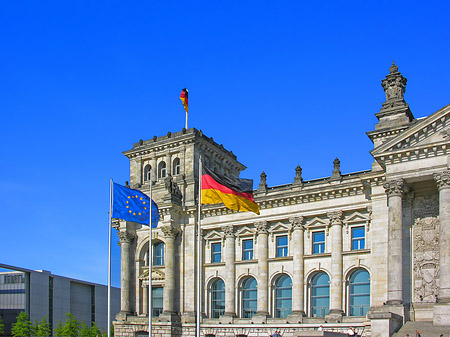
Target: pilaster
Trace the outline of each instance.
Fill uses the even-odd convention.
[[[439,190],[439,272],[439,278],[440,284],[438,302],[434,307],[433,323],[436,325],[450,325],[450,169],[438,174],[433,175]]]
[[[225,314],[219,319],[223,323],[232,323],[233,319],[236,315],[235,298],[235,237],[234,230],[232,224],[227,226],[223,226],[222,229],[225,235],[225,275]]]
[[[288,317],[288,323],[301,323],[305,315],[304,304],[304,232],[305,230],[303,217],[293,217],[289,219],[291,226],[293,244],[292,246],[293,256],[293,262],[292,307],[292,313]]]
[[[334,212],[329,212],[327,215],[330,221],[331,229],[331,239],[332,243],[331,260],[331,275],[330,298],[330,310],[326,317],[327,322],[341,322],[343,314],[342,304],[343,284],[343,273],[342,242],[342,229],[343,223],[342,221],[343,211],[336,211]]]
[[[269,315],[268,310],[268,225],[266,221],[260,222],[255,222],[255,226],[258,234],[257,240],[258,258],[258,283],[257,287],[258,293],[257,310],[257,314],[252,318],[252,322],[257,323],[265,323]]]

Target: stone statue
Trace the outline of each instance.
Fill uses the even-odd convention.
[[[177,183],[173,181],[173,176],[172,178],[171,174],[168,174],[166,178],[164,180],[165,184],[165,188],[167,189],[170,195],[174,195],[180,199],[181,200],[182,199],[182,195],[178,185]]]

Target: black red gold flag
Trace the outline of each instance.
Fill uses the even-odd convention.
[[[185,111],[188,112],[188,90],[185,88],[181,90],[180,98],[184,107]]]
[[[223,203],[227,208],[238,211],[250,211],[260,215],[259,207],[255,202],[253,196],[253,180],[249,179],[242,179],[224,176],[218,174],[205,167],[203,167],[201,182],[201,204],[214,204]]]

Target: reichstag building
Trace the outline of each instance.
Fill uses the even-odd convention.
[[[371,168],[366,171],[342,174],[337,157],[330,177],[303,181],[301,167],[293,169],[292,180],[281,186],[269,187],[263,171],[259,184],[255,182],[254,198],[262,214],[231,211],[221,204],[201,206],[201,335],[210,337],[241,336],[268,336],[278,329],[284,337],[306,336],[309,330],[345,331],[352,326],[362,336],[389,336],[415,322],[423,322],[424,326],[447,328],[450,324],[450,104],[422,119],[415,118],[404,98],[407,80],[393,63],[381,84],[387,98],[376,116],[378,121],[367,135],[373,143]],[[136,143],[124,154],[130,161],[130,186],[149,194],[151,186],[160,214],[160,222],[149,241],[149,227],[115,219],[121,248],[121,311],[114,322],[115,336],[131,337],[148,334],[148,315],[152,316],[153,333],[163,336],[195,336],[197,299],[196,285],[199,157],[202,156],[204,165],[221,175],[237,177],[245,168],[232,152],[198,130],[191,128]],[[148,245],[152,247],[152,270],[149,270]],[[149,285],[152,305],[149,309]]]

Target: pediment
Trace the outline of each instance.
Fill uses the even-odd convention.
[[[255,235],[255,230],[250,228],[246,226],[243,227],[237,231],[236,232],[236,237],[251,235]]]
[[[397,136],[391,139],[377,148],[370,152],[374,157],[383,167],[387,164],[404,160],[412,160],[426,157],[439,155],[447,153],[450,143],[450,104],[425,118],[421,119],[414,125]]]
[[[368,215],[365,215],[359,212],[355,212],[349,215],[350,216],[345,217],[344,222],[345,223],[351,224],[352,223],[356,223],[369,221],[370,219]]]
[[[203,238],[207,241],[214,240],[222,240],[224,235],[222,234],[224,233],[219,233],[218,231],[214,230],[212,231],[211,231]]]
[[[323,227],[328,226],[329,222],[329,221],[327,218],[326,220],[316,217],[307,223],[306,227],[309,229],[317,227]]]
[[[284,224],[280,222],[278,222],[269,229],[269,232],[272,233],[279,232],[283,232],[290,231],[291,227],[289,223],[289,225]]]
[[[157,281],[165,280],[165,274],[163,271],[159,270],[152,270],[152,276],[151,274],[152,280]],[[148,282],[149,276],[149,271],[147,266],[141,273],[139,276],[139,279],[142,280],[147,280]]]

